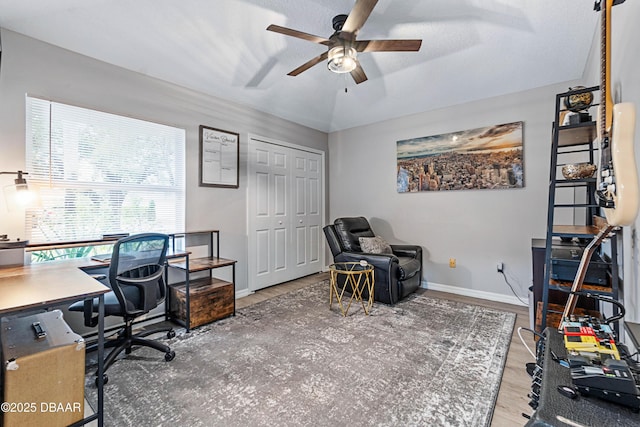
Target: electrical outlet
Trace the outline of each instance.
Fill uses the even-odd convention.
[[[449,261],[449,267],[452,268],[456,268],[456,259],[454,258],[450,258]]]
[[[502,273],[504,270],[504,263],[502,262],[497,262],[497,271],[498,273]]]

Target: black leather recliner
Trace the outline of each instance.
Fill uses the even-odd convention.
[[[362,217],[347,217],[336,219],[333,224],[325,226],[323,229],[335,262],[351,262],[365,260],[374,266],[375,270],[374,299],[379,302],[390,304],[394,304],[403,298],[412,293],[420,287],[422,275],[422,247],[415,245],[390,245],[394,254],[380,254],[362,253],[359,237],[376,237],[366,218]]]

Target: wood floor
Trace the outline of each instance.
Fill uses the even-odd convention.
[[[431,297],[458,301],[516,313],[517,317],[509,351],[491,426],[496,427],[503,427],[523,426],[527,421],[521,413],[531,414],[527,396],[530,390],[530,378],[525,370],[525,363],[535,361],[523,345],[517,334],[518,327],[529,328],[529,315],[527,307],[517,306],[441,292],[425,290],[425,294]],[[264,289],[236,301],[236,308],[239,309],[318,282],[323,279],[328,279],[328,273],[320,273]],[[522,334],[527,343],[533,350],[534,342],[530,333],[523,330]]]

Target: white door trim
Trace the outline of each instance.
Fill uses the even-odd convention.
[[[249,144],[251,144],[251,141],[254,140],[270,144],[277,145],[294,149],[313,153],[321,155],[324,162],[325,155],[326,153],[324,151],[296,144],[265,137],[260,136],[253,134],[248,135]],[[324,168],[323,170],[323,179],[324,177]]]
[[[250,159],[251,148],[255,141],[284,147],[316,154],[320,156],[321,160],[321,213],[321,227],[325,226],[326,212],[326,175],[325,171],[326,159],[326,152],[309,147],[252,134],[250,133],[248,137],[249,146],[247,150],[247,166],[246,171],[247,175],[246,204],[247,208],[246,215],[247,239],[248,279],[248,289],[251,294],[256,291],[255,281],[257,266],[255,257],[251,249],[253,231],[255,227],[249,211],[251,192],[251,174],[253,166]],[[325,246],[321,244],[320,252],[319,253],[321,266],[325,266]],[[323,240],[321,234],[321,242]]]

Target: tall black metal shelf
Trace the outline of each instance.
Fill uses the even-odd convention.
[[[567,96],[591,92],[595,96],[600,87],[596,86],[556,94],[555,118],[552,128],[552,141],[549,188],[547,227],[545,246],[544,277],[542,284],[542,301],[536,303],[536,330],[541,331],[547,327],[555,327],[559,321],[572,283],[567,277],[559,278],[554,269],[562,264],[564,268],[578,267],[583,249],[599,231],[595,222],[600,212],[595,195],[597,183],[596,178],[565,179],[560,172],[563,165],[570,163],[586,162],[596,164],[597,148],[595,144],[597,124],[591,120],[563,125],[562,118],[566,110],[562,104]],[[600,246],[592,262],[593,266],[606,267],[606,283],[585,283],[582,288],[596,294],[607,295],[617,300],[619,296],[619,282],[617,233],[613,233],[606,252]],[[563,209],[570,209],[574,223],[564,225],[556,224],[556,213]],[[581,298],[578,303],[578,310],[599,311],[597,302]],[[558,189],[569,189],[573,191],[572,200],[559,200]],[[569,259],[565,258],[567,251],[581,255]],[[589,107],[589,113],[594,117],[596,104]],[[584,211],[584,219],[579,219],[580,211]]]

